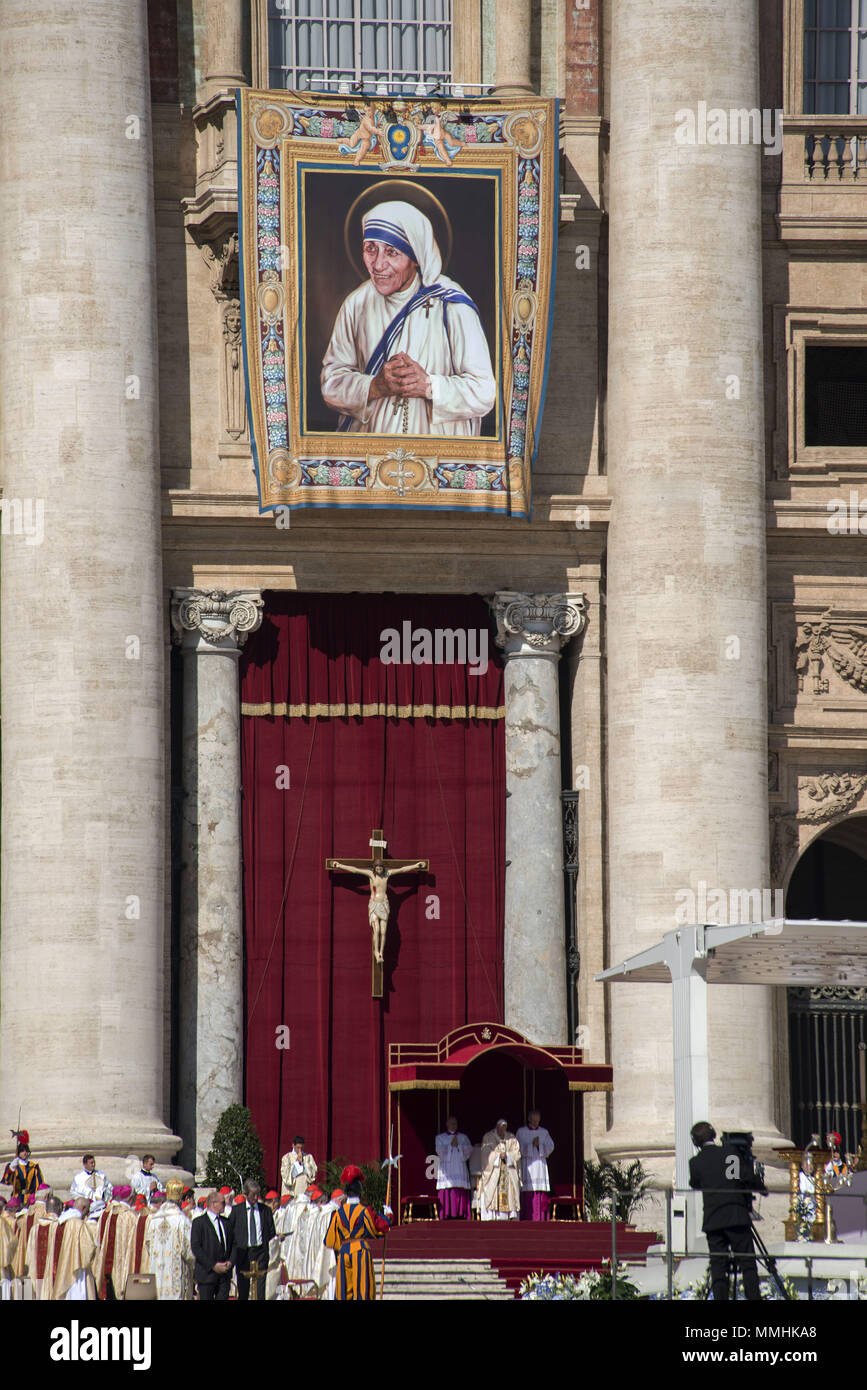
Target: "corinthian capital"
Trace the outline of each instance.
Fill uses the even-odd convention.
[[[258,591],[201,591],[193,589],[175,589],[172,596],[171,615],[174,642],[189,650],[239,653],[249,632],[256,630],[261,624],[263,601]]]
[[[510,656],[537,656],[558,657],[562,648],[569,639],[582,631],[586,621],[585,595],[571,594],[527,594],[511,591],[500,591],[489,602],[497,624],[496,644]]]

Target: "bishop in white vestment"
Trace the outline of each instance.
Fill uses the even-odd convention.
[[[522,1180],[521,1211],[522,1219],[537,1221],[550,1220],[550,1188],[547,1159],[554,1150],[554,1144],[548,1131],[540,1123],[540,1112],[530,1111],[527,1125],[519,1128],[516,1137],[520,1145],[522,1158]]]
[[[148,1217],[144,1238],[144,1251],[142,1271],[155,1274],[158,1300],[184,1301],[193,1299],[193,1273],[195,1258],[192,1251],[190,1238],[191,1222],[178,1204],[183,1190],[183,1184],[173,1179],[168,1183],[166,1191],[167,1200]]]
[[[437,1159],[437,1188],[440,1219],[470,1219],[470,1178],[468,1168],[468,1160],[472,1151],[472,1145],[467,1136],[459,1131],[457,1119],[451,1115],[446,1122],[446,1130],[436,1136],[435,1144]]]
[[[322,398],[339,416],[338,431],[393,435],[479,436],[482,420],[496,404],[497,394],[489,348],[476,306],[459,285],[441,274],[441,255],[428,217],[402,200],[379,203],[363,219],[363,257],[370,279],[347,296],[339,310],[321,369]]]

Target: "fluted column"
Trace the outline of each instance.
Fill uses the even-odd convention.
[[[201,1175],[217,1121],[225,1107],[242,1100],[243,1087],[243,943],[242,936],[240,712],[238,661],[246,635],[260,626],[263,601],[256,591],[230,592],[183,589],[173,591],[172,626],[183,653],[182,781],[183,785],[180,972],[179,1125],[184,1141],[184,1162]]]
[[[160,518],[153,202],[146,0],[84,0],[53,10],[25,0],[5,0],[0,10],[0,69],[3,73],[0,323],[4,352],[0,381],[3,498],[19,502],[32,530],[2,536],[2,1060],[0,1073],[3,1149],[19,1113],[49,1174],[68,1175],[71,1157],[89,1148],[104,1162],[148,1149],[167,1162],[179,1145],[164,1123],[165,864],[164,653]]]
[[[702,111],[758,108],[756,0],[730,0],[721,25],[716,5],[668,0],[614,0],[611,50],[610,277],[608,456],[613,500],[607,570],[609,884],[610,964],[648,946],[672,928],[700,912],[701,890],[753,890],[769,887],[766,758],[766,663],[760,179],[763,150],[755,144],[703,142]],[[615,984],[609,990],[614,1082],[613,1127],[602,1147],[611,1152],[670,1152],[674,1127],[670,990]],[[716,1128],[752,1129],[758,1138],[774,1138],[772,993],[760,987],[710,987],[710,1117]]]
[[[496,64],[496,84],[494,90],[499,95],[511,95],[532,94],[531,71],[531,0],[497,0],[495,22]]]
[[[561,649],[584,625],[583,597],[575,595],[529,595],[509,591],[496,594],[491,603],[498,629],[496,641],[505,653],[506,747],[507,804],[504,967],[505,973],[505,1022],[537,1043],[567,1043],[565,931],[558,670]]]

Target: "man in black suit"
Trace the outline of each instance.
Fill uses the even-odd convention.
[[[726,1267],[730,1251],[737,1259],[737,1268],[742,1273],[746,1299],[761,1300],[751,1229],[751,1206],[748,1194],[752,1185],[741,1172],[743,1160],[736,1149],[715,1145],[716,1132],[708,1122],[698,1122],[691,1130],[692,1143],[701,1151],[690,1160],[690,1186],[703,1192],[703,1230],[706,1234],[710,1258],[711,1281],[714,1301],[726,1301],[729,1297],[729,1287]]]
[[[195,1257],[194,1277],[200,1301],[221,1301],[229,1299],[233,1254],[228,1220],[223,1216],[224,1200],[220,1192],[212,1192],[208,1198],[205,1212],[193,1220],[190,1235],[192,1251]]]
[[[269,1207],[260,1200],[260,1187],[254,1180],[248,1180],[244,1185],[245,1201],[235,1205],[228,1221],[234,1263],[236,1268],[239,1300],[246,1301],[250,1296],[250,1279],[244,1271],[250,1271],[252,1261],[257,1261],[258,1273],[256,1298],[265,1300],[265,1276],[267,1268],[270,1240],[276,1235],[273,1215]]]

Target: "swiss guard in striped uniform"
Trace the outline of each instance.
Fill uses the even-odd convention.
[[[386,1205],[383,1218],[360,1201],[364,1176],[356,1165],[348,1165],[341,1174],[341,1185],[346,1195],[345,1200],[333,1214],[325,1237],[325,1245],[335,1251],[337,1259],[336,1270],[335,1301],[373,1301],[376,1297],[375,1279],[370,1240],[385,1234],[391,1226],[392,1210]]]
[[[2,1184],[12,1186],[12,1197],[18,1197],[24,1202],[30,1197],[35,1197],[39,1188],[45,1184],[39,1164],[31,1159],[29,1133],[25,1130],[12,1130],[13,1137],[17,1140],[16,1149],[16,1157],[6,1167],[2,1176]]]

